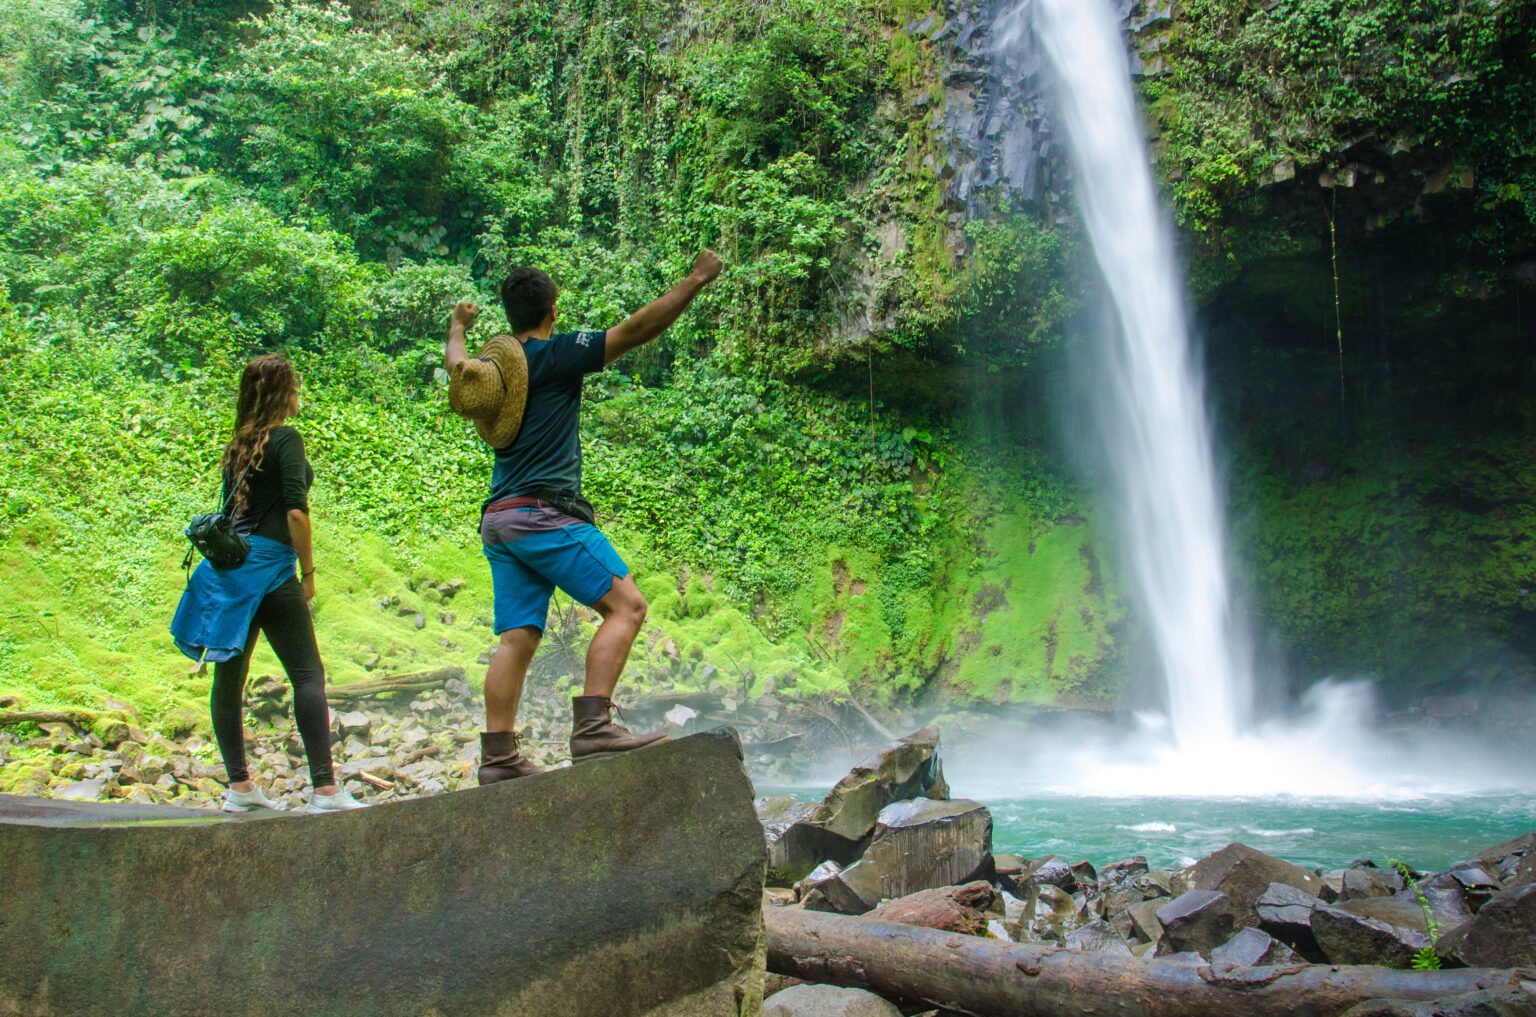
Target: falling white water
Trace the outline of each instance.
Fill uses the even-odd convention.
[[[1127,555],[1141,611],[1155,645],[1166,692],[1170,737],[1184,751],[1231,744],[1251,724],[1252,656],[1245,629],[1234,616],[1226,569],[1224,521],[1198,373],[1192,361],[1180,277],[1167,222],[1157,200],[1119,27],[1109,0],[1033,0],[1033,28],[1057,83],[1055,108],[1073,158],[1075,192],[1111,302],[1116,339],[1101,365],[1107,442],[1120,503]]]

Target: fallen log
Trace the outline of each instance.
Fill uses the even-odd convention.
[[[1115,957],[1035,945],[1022,945],[888,922],[785,908],[766,908],[767,970],[807,981],[867,989],[894,998],[979,1017],[1077,1017],[1090,1011],[1143,1017],[1290,1017],[1299,1014],[1333,1017],[1368,999],[1433,1000],[1481,990],[1512,987],[1536,997],[1536,973],[1494,969],[1466,969],[1420,972],[1375,967],[1304,964],[1270,967],[1215,968],[1207,963]]]
[[[335,703],[345,703],[377,695],[406,692],[417,692],[442,687],[451,679],[464,680],[464,671],[457,667],[448,667],[412,673],[386,676],[382,678],[344,684],[328,684],[326,690],[327,701]]]

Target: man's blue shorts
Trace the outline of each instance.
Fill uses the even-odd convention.
[[[491,566],[494,600],[494,631],[498,634],[511,629],[528,626],[544,631],[550,598],[556,586],[589,608],[610,591],[615,580],[629,575],[630,569],[605,536],[594,525],[579,523],[554,529],[529,533],[514,541],[485,545],[483,551]]]

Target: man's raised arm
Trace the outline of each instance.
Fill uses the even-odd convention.
[[[644,306],[622,322],[608,330],[605,345],[605,365],[610,364],[625,353],[644,344],[658,336],[674,322],[705,286],[715,279],[723,267],[722,259],[712,251],[705,249],[699,253],[688,276],[659,298]]]
[[[471,300],[460,301],[454,308],[451,317],[445,349],[444,369],[451,376],[455,367],[468,358],[465,337],[465,333],[473,324],[479,312],[478,307]]]

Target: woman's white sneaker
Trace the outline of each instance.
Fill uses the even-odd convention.
[[[345,788],[339,788],[335,794],[330,795],[312,794],[310,802],[306,810],[307,814],[320,814],[366,808],[368,805],[355,799]]]
[[[266,797],[260,787],[255,787],[250,791],[242,792],[227,788],[223,796],[221,811],[229,813],[242,813],[260,809],[279,809],[278,803]]]

